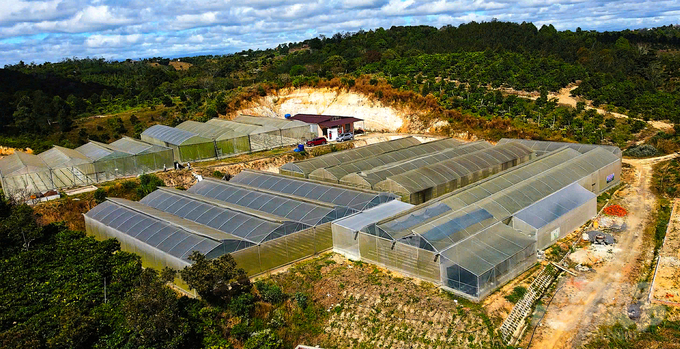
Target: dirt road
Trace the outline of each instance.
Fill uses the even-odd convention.
[[[558,100],[558,104],[570,106],[576,108],[577,102],[582,101],[586,102],[585,110],[591,109],[595,110],[600,114],[604,115],[608,114],[618,118],[629,118],[629,116],[624,114],[613,112],[609,112],[600,108],[593,107],[591,101],[587,101],[580,98],[574,97],[570,93],[578,87],[578,85],[570,85],[560,90],[557,94],[549,93],[547,98],[552,99],[554,98]],[[646,122],[653,127],[662,130],[672,129],[674,125],[660,121],[653,121],[651,120]],[[527,98],[534,100],[540,96],[536,93],[528,94],[517,93],[518,97]],[[645,120],[637,119],[643,121]]]
[[[565,278],[560,281],[557,292],[535,336],[530,348],[578,348],[585,342],[588,334],[615,318],[624,317],[637,289],[637,280],[648,251],[644,247],[643,235],[644,225],[656,203],[656,197],[651,193],[650,188],[653,164],[676,157],[678,153],[667,156],[637,160],[623,160],[633,168],[632,178],[629,178],[629,187],[620,191],[616,202],[626,208],[629,213],[625,219],[628,228],[616,236],[617,242],[608,254],[606,261],[594,266],[595,272],[582,273],[578,276]]]

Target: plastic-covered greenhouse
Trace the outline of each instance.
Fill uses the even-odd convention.
[[[411,136],[383,142],[342,151],[327,154],[300,161],[291,162],[284,165],[279,169],[280,173],[285,175],[308,178],[313,171],[321,168],[325,168],[365,158],[372,157],[385,153],[421,144],[417,139]]]
[[[304,180],[266,172],[250,170],[243,170],[231,179],[230,182],[245,185],[256,188],[263,189],[276,193],[281,193],[292,196],[324,202],[336,206],[344,206],[358,211],[362,211],[397,198],[394,194],[369,191],[321,182],[316,182],[308,180]]]
[[[284,145],[280,136],[280,132],[277,128],[267,125],[253,125],[215,118],[206,122],[207,125],[216,126],[231,129],[235,134],[242,135],[248,135],[250,142],[251,151],[261,151],[283,146]]]
[[[38,155],[50,169],[53,182],[55,188],[65,188],[92,184],[97,182],[95,167],[92,161],[86,156],[76,150],[57,146],[56,146]]]
[[[597,148],[582,154],[572,149],[563,148],[467,186],[362,229],[357,233],[340,230],[335,241],[341,241],[343,253],[356,254],[363,260],[397,270],[403,273],[434,282],[444,287],[474,300],[480,300],[496,288],[530,267],[536,260],[535,249],[548,246],[594,216],[595,195],[617,184],[620,176],[621,160],[611,152]]]
[[[126,176],[134,176],[161,170],[164,168],[173,168],[173,154],[172,149],[125,137],[108,145],[97,142],[91,141],[75,149],[77,151],[90,159],[94,167],[94,174],[89,177],[96,182],[102,182]]]
[[[279,130],[283,145],[287,145],[296,144],[313,138],[318,134],[317,125],[311,125],[301,121],[270,117],[260,117],[244,115],[240,115],[233,120],[236,122],[255,125],[265,125],[273,127]]]
[[[354,186],[367,189],[375,189],[374,185],[392,176],[397,175],[429,165],[436,164],[456,157],[492,147],[492,145],[484,141],[478,141],[431,153],[418,157],[392,163],[355,173],[351,173],[342,177],[340,183],[346,185]]]
[[[12,198],[20,201],[39,196],[43,193],[55,189],[50,169],[47,165],[39,156],[18,151],[13,154],[4,158],[0,159],[0,178],[5,196],[8,198]]]
[[[438,140],[408,147],[365,158],[359,158],[354,161],[342,163],[331,167],[321,168],[315,170],[309,174],[309,178],[312,179],[331,182],[338,183],[341,178],[349,174],[369,170],[392,163],[411,159],[460,146],[462,142],[450,138]]]
[[[186,121],[175,127],[179,129],[195,133],[202,137],[212,139],[215,147],[218,158],[220,157],[250,152],[250,142],[248,134],[240,133],[227,128],[194,121]]]
[[[202,137],[195,133],[163,125],[154,125],[144,131],[141,135],[141,140],[154,144],[171,148],[173,151],[175,161],[183,163],[185,162],[216,158],[216,154],[213,139]]]
[[[519,139],[514,139],[502,138],[496,145],[501,145],[511,143],[516,143],[524,145],[535,151],[540,156],[559,149],[563,147],[568,147],[582,153],[589,151],[596,148],[602,148],[611,152],[621,158],[622,158],[622,151],[616,146],[605,145],[587,144],[562,142],[542,141]]]
[[[240,266],[251,275],[256,275],[333,248],[331,222],[357,212],[356,207],[369,207],[376,203],[375,199],[394,198],[381,196],[377,193],[341,189],[329,192],[327,186],[316,187],[315,182],[307,181],[316,189],[324,189],[326,201],[313,200],[304,195],[298,196],[227,182],[207,179],[199,182],[188,191],[165,188],[161,188],[148,195],[139,202],[111,198],[88,212],[85,216],[86,230],[100,239],[117,237],[125,250],[141,254],[145,266],[161,269],[165,266],[180,269],[189,264],[188,256],[195,250],[205,254],[209,258],[215,258],[229,252]]]
[[[414,204],[422,203],[464,186],[532,159],[534,155],[533,151],[519,144],[507,144],[481,150],[399,174],[388,177],[373,186],[378,190],[391,192],[401,196],[402,200]]]

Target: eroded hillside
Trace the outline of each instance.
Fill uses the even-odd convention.
[[[247,103],[246,107],[232,113],[228,117],[243,114],[260,116],[279,117],[286,114],[315,114],[353,116],[364,119],[364,128],[368,130],[379,131],[419,133],[432,131],[437,122],[430,124],[424,124],[418,116],[427,113],[427,110],[415,110],[406,106],[388,106],[378,100],[358,92],[335,88],[301,87],[303,88],[286,88],[274,91],[269,95],[257,98]]]

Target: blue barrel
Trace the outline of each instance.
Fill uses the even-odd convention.
[[[286,119],[291,117],[291,114],[285,114],[284,116]]]
[[[297,149],[298,152],[303,152],[305,151],[304,146],[304,144],[298,144]]]

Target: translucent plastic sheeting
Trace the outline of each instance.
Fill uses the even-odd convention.
[[[171,127],[163,125],[154,125],[147,129],[142,134],[142,136],[155,139],[170,144],[175,145],[192,144],[209,142],[210,139],[202,137],[195,133]]]
[[[161,170],[164,168],[173,168],[174,154],[172,149],[166,147],[128,138],[123,138],[110,144],[105,144],[91,141],[80,147],[76,148],[76,150],[91,159],[94,165],[95,171],[94,177],[96,182],[101,182],[115,179],[120,177],[138,175]]]
[[[193,227],[182,226],[181,221],[169,221],[154,214],[156,210],[146,208],[142,205],[125,200],[119,199],[107,201],[97,206],[85,214],[86,222],[96,222],[101,225],[94,230],[91,224],[87,227],[89,232],[99,239],[118,238],[125,250],[139,253],[143,259],[147,258],[152,260],[152,266],[160,269],[164,266],[174,266],[167,263],[153,261],[170,261],[174,258],[189,263],[188,257],[194,250],[209,256],[233,252],[253,244],[230,234],[226,234],[207,228],[201,228],[201,234],[197,234]]]
[[[334,166],[364,158],[373,157],[388,152],[420,144],[418,140],[412,137],[406,137],[393,140],[374,144],[342,151],[336,152],[314,157],[309,159],[288,163],[282,166],[279,171],[280,173],[300,177],[307,177],[316,169]]]
[[[537,229],[544,227],[553,221],[573,210],[598,196],[583,188],[580,184],[574,183],[552,194],[538,202],[516,213],[515,217],[520,219],[533,227]]]
[[[498,166],[508,164],[505,168],[514,166],[530,159],[533,152],[525,146],[514,144],[509,144],[481,150],[403,173],[389,177],[384,181],[374,185],[380,190],[388,190],[403,196],[455,182],[460,180],[460,187],[464,186],[461,179],[470,177],[475,173],[480,172],[479,177],[487,177],[482,173],[486,170],[488,174],[500,172],[500,169],[495,171],[493,169]],[[474,182],[474,178],[470,178],[467,183]]]
[[[310,226],[299,223],[289,222],[278,222],[267,220],[222,207],[211,204],[205,201],[184,195],[163,190],[157,190],[148,195],[139,202],[143,204],[161,211],[169,213],[184,219],[234,235],[256,244],[290,234],[294,232],[308,228]]]
[[[53,148],[37,155],[50,167],[53,183],[56,188],[63,188],[84,185],[88,185],[97,182],[95,167],[94,162],[81,153],[76,150],[55,146]]]
[[[413,205],[396,200],[394,200],[369,209],[335,221],[331,224],[344,227],[353,231],[359,231],[374,223],[393,216],[401,212],[405,211],[414,207]]]
[[[395,195],[387,193],[383,193],[362,191],[344,187],[285,176],[260,171],[244,170],[229,180],[235,183],[282,193],[319,201],[329,203],[336,206],[342,206],[351,208],[355,210],[360,211],[376,206],[382,203],[396,199]]]
[[[417,157],[380,166],[371,169],[349,174],[344,176],[340,180],[341,184],[359,187],[369,189],[375,189],[375,185],[389,177],[434,164],[483,149],[491,148],[493,146],[487,142],[479,141],[454,147]]]
[[[55,188],[52,178],[50,169],[44,161],[38,156],[17,151],[13,154],[4,158],[0,159],[0,176],[4,193],[7,198],[13,198],[19,200],[27,199],[34,195],[46,192]]]
[[[334,182],[338,182],[340,179],[349,174],[373,169],[377,167],[409,159],[411,159],[460,146],[462,142],[449,138],[416,145],[365,158],[360,158],[353,161],[344,163],[330,167],[317,169],[310,173],[309,178],[311,179]]]
[[[196,133],[203,137],[212,139],[216,148],[218,156],[224,156],[243,153],[250,151],[250,139],[248,133],[239,132],[225,127],[193,121],[185,121],[176,127],[180,129]]]
[[[538,155],[542,155],[554,151],[563,147],[568,147],[582,153],[589,151],[596,148],[602,148],[609,151],[620,158],[622,157],[622,153],[619,147],[614,146],[590,144],[586,144],[562,142],[542,141],[519,139],[513,139],[503,138],[496,144],[499,145],[513,143],[518,144],[522,144],[530,148],[538,153]]]
[[[356,212],[355,210],[344,207],[337,207],[326,204],[316,204],[287,197],[284,195],[276,195],[255,190],[255,189],[224,181],[220,181],[209,179],[204,179],[190,188],[188,192],[253,209],[273,214],[284,218],[290,220],[304,223],[311,226],[314,226],[335,220]]]

